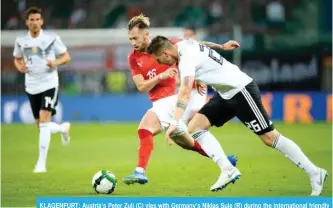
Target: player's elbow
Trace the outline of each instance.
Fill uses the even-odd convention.
[[[67,63],[70,63],[72,59],[70,58],[72,57],[68,56],[67,61]]]
[[[149,90],[147,88],[143,87],[137,87],[138,91],[142,93],[147,93]]]
[[[71,58],[69,54],[67,52],[66,56],[65,61],[66,64],[71,62]]]
[[[149,90],[146,86],[140,83],[140,84],[137,85],[137,88],[139,92],[144,93],[148,92]]]

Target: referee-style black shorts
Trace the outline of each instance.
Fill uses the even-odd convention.
[[[222,98],[217,92],[210,100],[199,112],[207,117],[211,125],[218,127],[223,126],[227,121],[231,120],[235,116],[247,126],[251,130],[258,135],[261,135],[270,131],[274,130],[274,126],[262,104],[260,93],[260,91],[256,83],[252,81],[239,92],[235,96],[228,100]]]
[[[56,114],[56,108],[58,101],[58,87],[50,89],[38,94],[31,94],[27,93],[34,118],[37,119],[39,119],[39,111],[42,110],[46,110],[52,112],[52,116]]]

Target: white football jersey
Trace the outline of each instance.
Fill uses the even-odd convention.
[[[236,94],[243,88],[253,80],[253,79],[240,70],[239,67],[231,63],[221,56],[215,51],[205,46],[194,40],[184,40],[177,43],[178,47],[179,61],[178,67],[180,72],[181,79],[187,76],[194,76],[196,81],[199,81],[211,86],[220,94],[222,98],[227,99],[231,98]]]
[[[30,35],[30,32],[27,34],[16,38],[14,49],[13,56],[18,58],[23,57],[25,62],[27,66],[27,73],[25,73],[25,85],[26,91],[30,94],[37,94],[45,91],[52,88],[58,87],[59,81],[57,67],[52,69],[47,66],[47,60],[55,60],[57,55],[61,54],[67,51],[66,46],[62,42],[59,36],[54,33],[49,32],[45,32],[44,33],[42,29],[38,37],[34,38]]]

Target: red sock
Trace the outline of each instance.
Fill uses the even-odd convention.
[[[145,129],[140,129],[139,128],[138,133],[140,140],[139,155],[138,160],[137,167],[141,167],[145,169],[146,169],[150,156],[154,146],[153,135],[151,132]]]
[[[204,156],[209,157],[206,153],[202,148],[200,144],[196,141],[194,141],[194,145],[193,150]]]

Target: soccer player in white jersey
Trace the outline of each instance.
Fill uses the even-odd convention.
[[[187,124],[200,109],[206,104],[207,100],[207,86],[201,83],[201,90],[197,90],[198,85],[194,84],[192,91],[191,89],[191,94],[189,102],[185,112],[184,113],[182,118],[185,122]],[[184,28],[183,35],[184,39],[190,39],[197,40],[197,37],[196,28],[192,26],[188,26]],[[230,46],[232,44],[234,48],[238,48],[239,47],[239,43],[235,41],[231,40],[229,42]],[[177,74],[177,83],[178,87],[180,85],[180,81],[179,74]],[[220,50],[225,50],[225,49],[222,44]],[[206,42],[200,41],[202,42],[200,43],[208,43]],[[203,44],[206,45],[210,45],[208,44]],[[215,46],[215,48],[219,48],[217,47]]]
[[[43,20],[42,9],[35,7],[31,7],[25,12],[26,24],[29,30],[27,34],[17,37],[15,43],[13,55],[14,57],[14,63],[18,71],[25,74],[25,90],[29,99],[33,115],[39,128],[39,157],[34,170],[35,173],[41,173],[46,172],[46,160],[51,137],[51,134],[57,133],[61,133],[63,145],[67,145],[69,143],[70,139],[69,135],[70,123],[66,122],[60,125],[51,121],[51,117],[57,113],[55,109],[58,101],[58,91],[59,81],[57,69],[57,66],[64,64],[69,63],[71,59],[67,51],[67,48],[56,34],[43,31],[41,28],[43,24]],[[59,55],[59,59],[55,57]]]
[[[175,130],[176,126],[187,107],[190,98],[193,81],[202,82],[215,88],[217,92],[213,98],[199,111],[189,123],[188,130],[196,140],[204,140],[208,138],[214,137],[208,130],[210,126],[215,126],[219,127],[234,117],[238,117],[243,124],[260,137],[265,144],[278,150],[299,167],[304,170],[310,179],[312,190],[311,196],[319,196],[322,191],[324,183],[328,175],[326,170],[318,167],[310,161],[297,144],[277,131],[265,110],[262,104],[259,88],[252,78],[245,74],[235,65],[226,60],[215,51],[193,40],[186,40],[173,44],[166,38],[162,36],[157,36],[152,41],[148,47],[148,51],[160,64],[174,65],[177,61],[181,78],[181,85],[178,97],[177,106],[175,110],[174,119],[166,134],[168,139],[170,134]],[[238,169],[232,166],[224,154],[216,157],[221,157],[223,169],[218,181],[211,188],[212,191],[222,190],[230,183],[238,179],[241,175]]]

